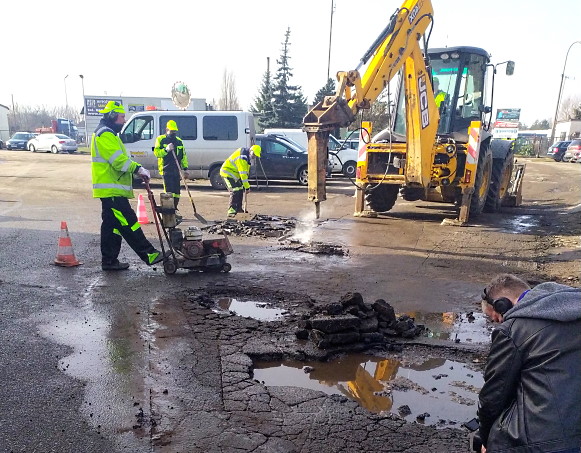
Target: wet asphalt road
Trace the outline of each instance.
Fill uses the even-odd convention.
[[[325,451],[325,439],[334,438],[351,422],[361,434],[370,418],[359,409],[335,406],[315,395],[299,398],[290,392],[262,401],[264,390],[235,377],[245,369],[245,351],[253,335],[239,333],[250,327],[235,324],[232,330],[208,329],[209,315],[184,309],[184,291],[199,292],[201,288],[225,288],[241,284],[313,297],[323,302],[333,301],[349,290],[359,290],[370,300],[384,296],[400,310],[431,307],[435,311],[456,310],[475,298],[490,274],[505,268],[538,273],[538,204],[551,203],[563,210],[580,202],[578,189],[559,190],[551,172],[579,181],[579,166],[542,161],[530,166],[528,175],[543,191],[526,193],[530,226],[518,220],[520,214],[461,229],[439,227],[442,215],[452,215],[444,208],[404,206],[388,219],[352,219],[352,187],[343,180],[332,181],[330,198],[323,206],[324,221],[317,228],[313,237],[349,247],[350,257],[312,257],[280,251],[275,243],[235,237],[232,273],[228,276],[178,272],[174,279],[146,266],[124,245],[121,257],[131,263],[132,270],[118,274],[102,273],[99,264],[100,202],[91,199],[89,159],[86,155],[36,154],[4,151],[0,152],[0,364],[0,451],[29,452],[182,451],[229,451],[237,445],[244,451],[295,451],[296,445],[311,445],[302,451]],[[257,212],[298,216],[312,211],[303,189],[287,182],[270,189],[251,192],[250,207]],[[220,218],[227,204],[226,193],[217,193],[198,181],[193,187],[199,211],[207,218]],[[84,265],[68,269],[53,266],[62,219],[67,221],[76,256]],[[421,443],[433,436],[434,444],[453,452],[453,445],[463,445],[458,433],[446,442],[443,435],[418,431],[404,451],[421,451]],[[309,423],[308,437],[290,433],[288,426],[301,426],[301,421]],[[232,379],[234,397],[224,399],[222,380]],[[397,424],[385,428],[404,439],[406,429]],[[277,421],[267,417],[251,421],[253,412],[271,414]],[[354,444],[338,441],[331,451],[339,451]],[[311,429],[315,419],[323,427],[319,435]],[[155,240],[154,227],[144,226],[147,235]],[[316,419],[299,415],[307,406]],[[266,427],[274,423],[281,428],[269,433]],[[255,406],[247,406],[246,399],[258,398]],[[389,441],[390,437],[378,431],[378,438]],[[237,347],[227,350],[238,334]],[[366,434],[358,442],[372,442]],[[341,423],[334,429],[333,415]],[[380,446],[369,443],[369,452]]]

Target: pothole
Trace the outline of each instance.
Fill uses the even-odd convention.
[[[341,245],[319,242],[311,239],[317,224],[310,219],[303,220],[285,217],[261,215],[256,214],[247,220],[231,219],[219,222],[204,228],[208,233],[215,234],[224,232],[229,235],[252,237],[277,238],[283,250],[287,250],[320,255],[348,256],[348,250]]]
[[[214,312],[221,313],[230,313],[239,316],[264,321],[271,321],[282,320],[287,311],[286,310],[274,307],[272,304],[264,302],[239,300],[231,297],[222,297],[217,299],[212,309]]]
[[[330,362],[300,362],[296,361],[270,362],[258,361],[254,363],[254,379],[268,386],[288,386],[318,390],[328,394],[342,395],[354,401],[371,412],[396,414],[407,421],[442,427],[461,424],[476,416],[478,394],[483,384],[482,373],[469,368],[467,364],[443,358],[430,358],[414,364],[401,361],[396,359],[372,357],[359,354],[351,354]]]
[[[463,343],[486,344],[490,342],[490,333],[492,326],[488,323],[485,315],[477,312],[460,313],[448,312],[439,313],[419,312],[407,312],[406,314],[414,319],[416,323],[425,326],[423,336],[436,339],[453,341],[456,343]]]

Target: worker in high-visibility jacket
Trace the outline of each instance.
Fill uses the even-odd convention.
[[[118,258],[123,238],[144,262],[149,265],[155,264],[163,260],[163,255],[148,241],[140,227],[136,215],[129,202],[129,198],[134,198],[132,183],[134,174],[145,181],[149,181],[150,172],[131,159],[118,135],[125,121],[125,110],[119,102],[109,101],[103,110],[99,111],[103,116],[91,139],[93,197],[101,199],[102,207],[101,242],[102,270],[123,270],[129,267],[128,263],[120,262]]]
[[[177,123],[173,120],[168,120],[166,127],[166,134],[158,136],[155,143],[154,153],[158,160],[158,166],[160,174],[163,178],[164,184],[164,191],[173,195],[175,209],[177,209],[179,204],[181,188],[181,180],[180,169],[184,174],[184,178],[188,178],[188,162],[186,153],[183,142],[177,135],[178,129]],[[176,163],[176,156],[178,160],[180,168]]]
[[[442,103],[443,102],[447,100],[447,96],[448,96],[446,92],[439,89],[439,82],[438,78],[434,77],[433,81],[434,83],[434,91],[435,101],[436,105],[439,109]]]
[[[254,145],[249,148],[239,148],[224,162],[220,169],[220,174],[224,180],[227,188],[230,193],[230,200],[228,212],[228,217],[233,217],[238,213],[244,211],[242,206],[244,191],[250,191],[250,185],[248,179],[251,164],[251,160],[255,157],[261,158],[261,147],[258,145]]]

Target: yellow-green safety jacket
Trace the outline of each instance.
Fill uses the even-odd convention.
[[[166,149],[167,145],[174,142],[174,148],[179,162],[183,170],[188,170],[188,161],[187,156],[183,142],[179,137],[171,137],[165,134],[157,137],[154,149],[154,154],[158,159],[158,166],[160,175],[176,175],[179,179],[179,173],[176,166],[174,157]]]
[[[101,122],[98,127],[92,135],[91,143],[93,198],[104,198],[117,197],[134,198],[132,186],[133,174],[140,166],[137,162],[131,160],[130,155],[119,138],[114,131]]]
[[[441,90],[437,92],[435,96],[435,102],[438,108],[440,108],[441,103],[446,99],[447,93]]]
[[[231,178],[235,180],[241,180],[244,190],[249,190],[250,186],[248,179],[250,167],[250,152],[249,148],[239,148],[224,162],[220,169],[220,175],[225,178]]]

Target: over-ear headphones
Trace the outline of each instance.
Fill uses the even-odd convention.
[[[506,297],[502,297],[497,299],[491,299],[487,292],[485,287],[482,294],[482,299],[492,306],[495,311],[500,314],[503,315],[513,307],[512,301]]]

